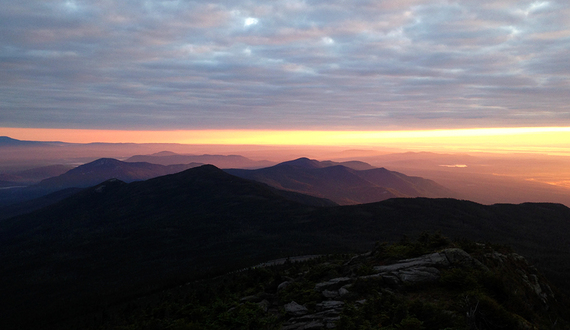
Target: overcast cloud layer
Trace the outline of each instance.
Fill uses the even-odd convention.
[[[492,1],[368,0],[184,1],[170,0],[158,1],[0,0],[0,126],[23,127],[164,129],[227,128],[314,129],[384,129],[570,125],[570,4],[567,0],[547,1]]]

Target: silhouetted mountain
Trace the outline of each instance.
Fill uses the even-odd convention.
[[[325,165],[320,162],[316,160],[312,160],[308,158],[304,157],[293,160],[283,162],[276,165],[273,167],[284,167],[289,166],[287,167],[302,168],[322,168],[326,167]]]
[[[360,168],[366,168],[373,167],[368,164],[359,162],[350,162],[338,163],[329,161],[323,162],[306,158],[300,158],[295,160],[284,162],[271,167],[256,170],[228,169],[227,172],[237,176],[265,183],[277,188],[299,192],[329,199],[341,204],[353,204],[374,202],[396,197],[453,197],[453,192],[430,180],[418,177],[412,177],[382,168],[375,168],[363,170],[357,170],[341,164],[345,164]]]
[[[568,291],[566,276],[570,270],[570,252],[567,247],[567,234],[570,230],[570,209],[558,204],[486,205],[450,199],[405,198],[361,205],[318,208],[286,199],[278,190],[266,185],[232,176],[209,164],[174,174],[131,183],[110,180],[82,191],[55,204],[29,214],[4,220],[0,229],[0,260],[3,270],[0,285],[0,308],[4,316],[0,321],[6,325],[17,321],[21,328],[39,327],[48,329],[51,322],[82,313],[103,309],[113,304],[166,287],[178,285],[193,278],[255,264],[262,261],[291,255],[346,252],[371,248],[378,241],[394,241],[405,235],[416,235],[423,231],[439,231],[452,238],[465,238],[510,244],[546,273],[554,282]],[[337,165],[325,170],[347,172]]]
[[[293,167],[310,168],[321,168],[335,166],[340,165],[356,170],[365,170],[374,169],[375,167],[367,163],[359,161],[351,161],[337,162],[328,160],[326,161],[322,161],[312,160],[306,157],[302,157],[294,160],[287,161],[277,164],[281,166],[288,165]]]
[[[20,140],[11,138],[7,136],[0,136],[0,146],[13,146],[34,145],[38,145],[52,143],[54,142],[49,142],[31,141]],[[55,143],[60,143],[62,142],[55,142]]]
[[[114,178],[127,182],[138,181],[144,180],[155,177],[180,172],[186,169],[202,165],[196,163],[172,165],[167,166],[147,163],[129,163],[110,158],[102,158],[92,162],[76,167],[62,174],[43,180],[39,183],[31,186],[0,190],[0,207],[10,206],[17,209],[23,210],[25,205],[29,205],[27,202],[32,200],[60,190],[73,187],[78,188],[86,188],[97,184],[109,179]],[[22,172],[24,173],[33,174],[34,170]],[[49,200],[57,201],[49,198],[42,201],[46,202]],[[18,185],[14,183],[9,186]]]
[[[77,167],[59,176],[42,180],[37,186],[42,188],[55,189],[61,189],[71,187],[89,187],[97,184],[112,178],[127,182],[146,180],[155,177],[180,172],[186,169],[202,165],[197,163],[170,165],[166,166],[141,162],[136,163],[130,162],[124,162],[110,158],[102,158]]]
[[[220,168],[261,168],[275,164],[268,161],[255,161],[245,157],[237,155],[210,155],[206,154],[202,155],[182,155],[167,151],[160,152],[150,155],[139,155],[133,156],[127,159],[126,162],[145,162],[164,165],[194,163],[211,164]]]
[[[127,183],[113,179],[83,191],[51,206],[24,216],[3,220],[0,229],[0,258],[3,264],[3,280],[0,284],[0,308],[8,314],[19,311],[25,319],[36,307],[42,318],[62,318],[62,309],[68,309],[72,315],[78,310],[162,287],[183,279],[217,270],[243,266],[283,253],[302,253],[311,240],[311,233],[288,234],[292,225],[304,220],[304,216],[315,208],[285,198],[275,189],[265,185],[232,176],[210,165],[206,165],[179,173],[139,182]],[[317,199],[307,195],[310,204]]]

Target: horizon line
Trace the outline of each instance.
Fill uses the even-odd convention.
[[[0,134],[19,140],[32,141],[79,143],[111,143],[160,144],[219,145],[300,146],[331,147],[391,147],[414,150],[445,150],[459,152],[523,152],[570,155],[570,126],[552,126],[550,127],[504,127],[397,130],[295,130],[228,129],[163,130],[114,130],[92,129],[26,128],[0,128]]]
[[[232,129],[146,130],[107,129],[38,128],[0,127],[1,135],[25,141],[80,143],[165,143],[202,144],[239,144],[235,141],[260,141],[261,145],[274,144],[274,139],[270,144],[262,138],[274,138],[285,135],[298,134],[306,136],[320,137],[324,134],[340,136],[354,140],[366,138],[410,138],[437,137],[492,136],[550,133],[570,133],[570,126],[544,126],[534,127],[524,126],[522,127],[487,127],[465,128],[403,129],[363,130],[329,129]],[[286,145],[297,145],[295,143],[278,141],[277,144]],[[214,133],[223,133],[231,135],[210,136]],[[127,137],[127,140],[117,141],[116,137]],[[112,133],[112,137],[104,136]],[[306,140],[299,144],[307,144]]]

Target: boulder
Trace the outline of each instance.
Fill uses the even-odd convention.
[[[308,313],[308,309],[306,307],[299,304],[294,301],[292,301],[289,303],[284,305],[284,309],[286,313],[294,315],[303,315]]]
[[[446,256],[446,254],[438,253],[434,253],[432,254],[426,255],[415,258],[401,260],[394,264],[388,265],[379,266],[375,266],[374,269],[377,272],[396,272],[402,269],[425,266],[425,267],[442,266],[442,267],[449,266],[450,262]]]
[[[434,282],[440,279],[440,272],[437,268],[431,267],[413,267],[415,268],[405,269],[399,272],[398,275],[399,279],[403,282],[413,283],[430,282]]]
[[[335,298],[339,296],[339,291],[324,290],[321,294],[326,298]]]
[[[330,290],[333,289],[337,289],[341,287],[346,284],[353,282],[353,279],[349,277],[341,277],[339,278],[335,278],[325,282],[317,283],[315,286],[315,290],[320,291],[322,291],[326,289]]]
[[[465,251],[457,248],[450,248],[443,251],[443,252],[449,261],[451,265],[465,267],[482,269],[483,270],[489,270],[488,267],[483,264],[478,260],[472,257]]]
[[[332,300],[334,301],[324,301],[320,303],[317,303],[316,306],[318,310],[340,309],[344,306],[344,302],[340,301],[336,301]]]
[[[277,292],[278,291],[282,290],[288,287],[292,282],[290,281],[285,281],[281,283],[280,283],[277,288]]]
[[[437,281],[440,277],[440,273],[437,267],[447,267],[452,266],[469,267],[487,270],[489,269],[479,261],[471,256],[463,250],[455,248],[450,248],[442,251],[414,258],[401,260],[396,263],[389,265],[375,266],[374,270],[378,272],[383,278],[386,283],[391,284],[397,284],[400,282],[416,283]]]

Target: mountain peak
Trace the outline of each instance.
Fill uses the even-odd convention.
[[[115,178],[125,182],[141,181],[156,177],[179,172],[195,166],[195,164],[188,164],[176,166],[167,166],[142,162],[125,162],[112,158],[101,158],[92,162],[76,167],[61,175],[43,180],[39,185],[45,188],[60,189],[70,187],[87,187],[92,186],[112,178]]]
[[[96,166],[111,165],[115,165],[115,166],[123,163],[123,162],[113,158],[101,158],[91,162],[83,165],[92,166]]]
[[[21,140],[14,139],[7,136],[0,136],[0,142],[18,142]]]
[[[0,136],[0,146],[15,146],[26,145],[34,143],[33,141],[27,141],[15,139],[11,138],[7,136]]]
[[[6,136],[0,136],[0,146],[25,146],[47,144],[52,144],[54,143],[61,144],[64,142],[54,141],[38,141],[20,140],[16,139]]]
[[[196,173],[204,173],[202,174],[211,173],[222,173],[226,176],[226,172],[211,164],[204,164],[206,165],[201,165],[196,167],[185,170],[184,172],[191,173],[189,172]]]
[[[278,166],[283,165],[287,165],[304,168],[320,168],[325,167],[319,161],[310,159],[306,157],[303,157],[290,161],[283,162],[277,165]]]

